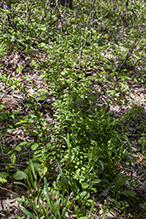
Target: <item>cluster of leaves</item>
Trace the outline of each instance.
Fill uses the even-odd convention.
[[[42,74],[42,78],[47,86],[48,93],[52,94],[55,100],[52,106],[55,124],[49,124],[46,119],[41,105],[47,97],[46,89],[38,91],[37,87],[33,86],[38,96],[28,94],[26,85],[11,76],[4,73],[5,65],[1,64],[1,74],[0,78],[5,87],[9,87],[13,91],[19,91],[25,100],[24,108],[28,110],[23,117],[20,112],[20,108],[14,111],[6,111],[3,104],[1,104],[0,122],[6,124],[5,128],[1,134],[2,143],[0,145],[4,161],[5,161],[4,153],[10,154],[10,163],[5,165],[7,172],[1,172],[0,179],[1,183],[10,175],[21,185],[27,188],[32,198],[27,195],[20,200],[20,209],[31,218],[64,218],[69,208],[75,218],[86,218],[93,217],[92,213],[96,211],[94,200],[103,201],[108,196],[111,202],[125,205],[124,201],[120,202],[122,195],[133,199],[137,196],[133,189],[135,184],[126,173],[127,167],[132,159],[128,154],[133,152],[131,145],[121,125],[128,115],[116,119],[110,108],[113,104],[127,105],[128,101],[125,96],[129,90],[129,86],[134,81],[143,85],[146,78],[146,73],[144,67],[145,53],[142,49],[145,45],[144,31],[145,13],[144,1],[123,1],[75,1],[72,10],[48,1],[16,1],[10,2],[4,1],[0,16],[0,40],[1,44],[0,57],[4,57],[5,53],[9,54],[13,52],[24,55],[25,60],[31,59],[31,68]],[[25,134],[22,142],[10,149],[7,140],[7,130],[13,131],[21,127]],[[136,75],[133,79],[130,70],[133,66],[141,68],[142,75]],[[22,157],[24,157],[26,168],[15,168]],[[145,134],[139,140],[145,154]],[[25,67],[20,65],[17,69],[17,73],[23,72]],[[13,175],[9,173],[10,169],[14,169]],[[26,81],[31,82],[29,78],[25,76]],[[29,157],[25,157],[26,152],[29,152]],[[130,191],[125,185],[130,184]],[[102,217],[105,217],[107,207]],[[29,203],[31,211],[27,209]],[[41,182],[44,185],[42,189]],[[24,180],[24,182],[17,181]]]

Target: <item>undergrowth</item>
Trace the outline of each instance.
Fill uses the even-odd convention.
[[[24,189],[24,195],[18,199],[21,211],[30,218],[95,218],[103,207],[103,213],[102,218],[104,219],[109,210],[111,205],[121,209],[122,214],[131,201],[136,202],[137,198],[136,183],[129,174],[130,165],[136,162],[135,154],[139,151],[131,145],[129,125],[135,121],[138,116],[142,121],[138,127],[139,137],[137,141],[141,146],[140,152],[145,161],[146,124],[144,108],[133,105],[129,111],[123,115],[121,109],[130,105],[130,95],[133,84],[137,87],[145,87],[146,72],[145,65],[145,4],[144,0],[134,1],[87,1],[74,1],[72,10],[48,1],[29,1],[16,1],[10,2],[2,1],[0,11],[0,59],[1,63],[0,70],[1,101],[0,106],[0,138],[1,162],[6,171],[0,171],[0,182],[4,185],[13,181]],[[112,110],[112,106],[119,106],[121,115],[116,117],[116,113]],[[43,86],[36,84],[34,76],[43,81]],[[140,171],[145,177],[144,163],[143,161]],[[96,207],[98,203],[102,203],[102,207]],[[17,218],[24,218],[25,216],[18,215]],[[13,101],[16,95],[17,101]],[[52,118],[51,122],[48,117]]]

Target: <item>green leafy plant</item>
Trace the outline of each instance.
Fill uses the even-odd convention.
[[[124,197],[134,200],[136,195],[130,181],[128,172],[131,162],[135,161],[133,154],[138,152],[131,144],[131,127],[138,123],[136,130],[143,153],[142,157],[145,159],[145,135],[140,133],[145,133],[145,119],[143,107],[139,100],[136,107],[133,96],[137,96],[133,89],[145,86],[145,17],[145,4],[144,0],[132,1],[73,1],[72,10],[53,1],[29,1],[15,1],[7,2],[3,0],[0,4],[0,57],[1,67],[0,84],[1,88],[0,107],[0,147],[3,161],[6,171],[0,173],[1,181],[4,182],[8,177],[24,187],[29,191],[20,201],[21,210],[31,218],[65,218],[65,214],[71,207],[73,217],[82,218],[92,217],[92,212],[99,212],[93,207],[96,201],[103,202],[103,195],[122,209],[122,204],[126,207],[129,203],[124,204]],[[17,109],[11,104],[4,104],[3,98],[8,95],[16,97],[20,105]],[[123,116],[124,107],[133,107]],[[106,205],[102,217],[106,217],[108,209]],[[131,188],[127,189],[126,184],[130,184]],[[23,100],[19,102],[19,94]],[[141,169],[142,175],[145,170]],[[23,165],[19,164],[22,160]]]
[[[0,57],[3,57],[5,54],[7,49],[7,45],[6,44],[2,42],[0,45]]]
[[[144,133],[143,132],[142,136],[138,141],[142,146],[143,153],[145,153],[146,149],[146,137]]]
[[[22,203],[29,204],[29,207],[31,207],[34,213],[32,213],[25,207],[20,204],[20,208],[27,216],[28,214],[30,218],[56,218],[64,218],[65,216],[67,203],[68,201],[68,197],[67,200],[64,196],[65,194],[65,190],[62,191],[63,197],[60,196],[59,191],[55,193],[55,198],[51,191],[51,189],[48,184],[45,176],[44,181],[44,187],[42,190],[38,184],[37,179],[37,173],[34,168],[33,163],[28,169],[28,173],[29,177],[27,180],[28,187],[26,184],[20,183],[16,183],[24,186],[28,188],[32,196],[32,200],[29,196],[30,195],[25,194],[25,198],[21,199],[18,199],[18,201]],[[64,188],[64,181],[62,180],[62,188]],[[63,208],[62,206],[61,202],[66,203]],[[61,172],[61,177],[63,177],[62,179],[65,179],[65,177],[64,177]],[[33,185],[33,190],[32,188]],[[53,196],[53,200],[52,198]]]

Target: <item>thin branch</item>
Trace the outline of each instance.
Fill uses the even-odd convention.
[[[0,186],[1,191],[2,190],[5,190],[6,191],[14,194],[19,197],[21,196],[16,193],[8,189],[4,188]]]
[[[137,38],[134,42],[134,44],[130,50],[127,54],[126,56],[119,66],[117,71],[120,73],[123,67],[129,59],[133,52],[136,48],[139,43],[140,45],[141,40],[137,43],[136,44]]]

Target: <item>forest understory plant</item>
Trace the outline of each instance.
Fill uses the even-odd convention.
[[[137,192],[136,188],[138,182],[133,179],[133,172],[137,170],[136,174],[140,177],[142,186],[145,175],[145,132],[146,128],[145,109],[144,95],[145,83],[145,4],[144,0],[135,1],[90,1],[72,1],[72,7],[63,7],[64,1],[58,4],[53,1],[17,1],[11,2],[1,1],[0,6],[0,118],[0,147],[1,153],[0,164],[4,170],[0,172],[1,182],[9,183],[14,181],[23,186],[29,191],[19,200],[21,210],[30,218],[96,218],[100,213],[100,207],[95,207],[97,202],[101,203],[104,209],[101,217],[105,218],[108,213],[110,204],[120,209],[122,214],[131,201],[136,202]],[[136,106],[130,99],[142,94]],[[138,88],[141,93],[135,93]],[[19,214],[16,218],[23,218]],[[116,112],[115,108],[120,110]]]

